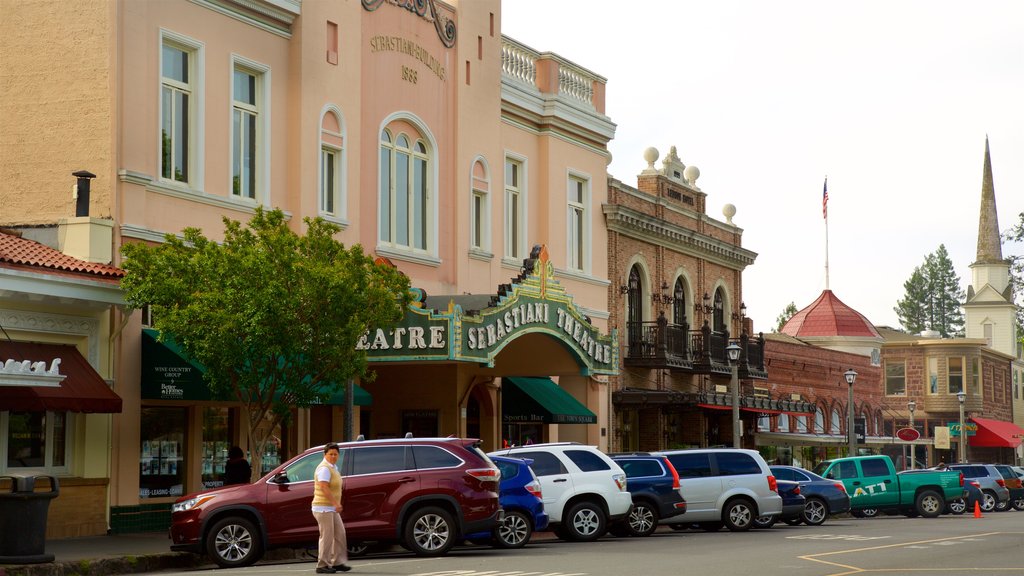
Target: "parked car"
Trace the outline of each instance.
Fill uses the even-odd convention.
[[[813,471],[826,479],[839,480],[843,482],[851,499],[851,513],[863,510],[882,511],[933,518],[939,516],[945,509],[946,503],[963,496],[964,475],[956,472],[932,470],[897,473],[891,459],[884,455],[873,455],[842,458],[820,462]]]
[[[782,514],[776,515],[760,516],[754,520],[754,527],[766,529],[771,527],[779,520],[786,521],[792,525],[801,523],[807,501],[802,492],[802,488],[799,482],[777,479],[777,489],[783,503]]]
[[[610,530],[616,535],[650,536],[656,529],[660,519],[685,513],[686,509],[686,502],[681,493],[679,474],[666,457],[647,454],[612,454],[612,458],[625,472],[627,479],[627,488],[633,499],[633,509],[625,520],[612,525]]]
[[[949,464],[948,468],[962,473],[965,478],[979,481],[983,496],[980,506],[982,511],[989,512],[998,509],[1000,502],[1009,502],[1009,491],[1005,485],[1005,481],[995,466],[986,464]]]
[[[342,513],[350,545],[358,548],[361,542],[398,542],[420,556],[444,555],[465,534],[491,530],[503,520],[498,497],[499,470],[480,449],[480,440],[451,438],[406,438],[339,443],[338,468],[344,478]],[[315,547],[320,534],[310,509],[313,493],[313,473],[323,458],[323,446],[307,450],[279,466],[253,484],[234,485],[186,495],[173,503],[170,528],[171,550],[208,554],[219,567],[248,566],[259,559],[266,549],[277,547]]]
[[[618,465],[596,447],[572,442],[524,445],[491,452],[491,456],[504,456],[534,460],[530,466],[540,481],[545,509],[549,517],[549,523],[556,535],[565,540],[578,541],[592,541],[601,537],[611,524],[627,517],[632,507],[632,498],[627,489],[626,475]]]
[[[1010,506],[1019,511],[1024,509],[1024,485],[1020,476],[1008,465],[995,465],[995,467],[1000,473],[1004,479],[1004,483],[1009,492],[1009,499],[1006,504],[997,503],[996,508],[997,511],[1003,511],[1008,510]]]
[[[773,465],[769,468],[778,480],[796,481],[800,483],[801,493],[806,498],[806,505],[801,518],[795,519],[782,518],[782,521],[793,524],[802,522],[814,526],[823,524],[830,515],[848,512],[850,508],[850,498],[843,483],[839,481],[826,479],[800,467],[780,465]]]
[[[529,542],[533,532],[546,530],[549,520],[543,504],[541,485],[529,465],[533,460],[494,456],[490,458],[499,469],[501,476],[499,488],[499,502],[504,512],[504,520],[490,532],[483,532],[467,535],[466,539],[475,542],[491,542],[495,547],[508,548],[520,548]]]
[[[965,479],[965,492],[964,497],[947,502],[946,512],[955,515],[961,515],[968,511],[973,510],[975,503],[979,503],[980,510],[980,503],[983,499],[983,494],[980,487],[980,483],[975,480],[969,480]]]
[[[720,530],[723,525],[732,531],[744,531],[751,528],[755,519],[761,516],[773,516],[781,514],[783,505],[777,489],[777,483],[767,464],[758,452],[753,450],[724,448],[709,448],[705,449],[676,450],[653,453],[666,457],[679,474],[683,494],[688,502],[685,517],[679,515],[662,520],[667,524],[680,526],[696,522],[700,528],[710,531]]]

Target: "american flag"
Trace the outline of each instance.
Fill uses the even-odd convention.
[[[827,176],[824,182],[822,204],[823,218],[827,220],[827,204],[828,200],[827,183]]]

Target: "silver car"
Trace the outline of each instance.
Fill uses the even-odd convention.
[[[765,461],[757,451],[742,449],[711,448],[701,449],[662,451],[654,454],[667,457],[679,474],[682,493],[687,502],[686,514],[663,519],[662,523],[681,526],[695,523],[705,530],[716,531],[724,525],[731,531],[745,531],[751,528],[756,518],[763,516],[776,516],[782,513],[782,499],[778,493],[776,480]]]
[[[984,464],[950,464],[947,469],[963,472],[965,480],[974,480],[979,482],[982,493],[982,498],[980,505],[981,511],[988,512],[998,509],[1005,510],[1010,498],[1009,491],[1006,487],[1003,477],[994,465]]]

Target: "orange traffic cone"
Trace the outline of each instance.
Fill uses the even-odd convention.
[[[974,512],[974,518],[981,518],[983,517],[981,513],[980,505],[978,501],[975,501]]]

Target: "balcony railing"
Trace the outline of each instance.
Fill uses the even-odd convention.
[[[582,67],[551,53],[541,53],[504,35],[502,41],[502,72],[505,79],[526,85],[543,93],[555,94],[590,108],[594,107],[594,99],[595,83],[604,85],[605,79]]]
[[[730,339],[728,331],[715,332],[707,325],[697,330],[690,330],[687,324],[671,324],[662,314],[657,321],[633,322],[628,323],[628,335],[625,365],[674,369],[703,374],[731,374],[726,348],[732,341],[741,347],[738,369],[738,377],[748,379],[767,379],[767,374],[764,363],[764,339],[762,335],[752,339],[744,333],[737,339]]]

